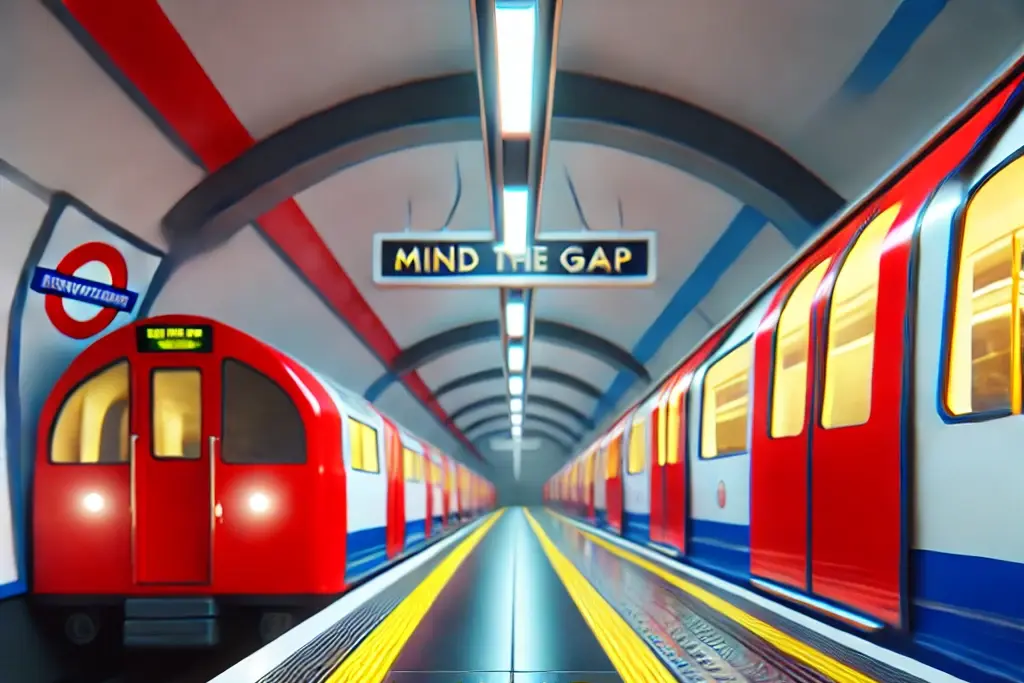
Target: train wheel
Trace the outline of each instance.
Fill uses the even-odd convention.
[[[87,611],[76,611],[67,615],[64,621],[64,634],[68,641],[76,646],[83,647],[91,645],[96,641],[100,634],[102,626],[102,618],[98,613]]]
[[[290,612],[264,612],[261,616],[259,624],[259,632],[261,641],[266,644],[274,640],[289,630],[295,625],[296,621],[295,615]]]

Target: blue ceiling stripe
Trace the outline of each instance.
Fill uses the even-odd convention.
[[[641,362],[646,364],[654,357],[678,326],[706,296],[743,251],[743,247],[750,243],[767,224],[767,220],[760,212],[748,206],[743,206],[694,270],[678,289],[663,310],[641,337],[632,350],[633,355]],[[635,377],[629,373],[619,372],[609,388],[598,402],[591,420],[596,424],[619,402],[633,384]]]
[[[948,0],[903,0],[897,8],[889,21],[879,34],[848,78],[841,91],[854,95],[866,95],[874,92],[888,79],[902,60],[928,27],[947,5]]]
[[[390,372],[385,372],[367,388],[364,394],[364,398],[371,403],[376,401],[384,392],[392,384],[397,381],[398,378]]]

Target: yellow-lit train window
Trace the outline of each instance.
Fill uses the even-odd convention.
[[[349,430],[349,440],[351,455],[350,461],[352,469],[370,473],[379,473],[378,434],[375,429],[349,416],[348,420]]]
[[[752,361],[752,344],[748,340],[718,360],[708,370],[705,376],[702,412],[701,457],[705,459],[746,452],[748,448],[747,441],[747,422],[749,407],[749,380]]]
[[[585,462],[585,473],[584,484],[587,490],[594,484],[594,472],[596,455],[596,451],[592,451],[587,454]]]
[[[406,481],[421,481],[421,474],[420,469],[421,455],[407,448],[403,448],[403,467]]]
[[[881,250],[883,242],[900,211],[900,205],[896,204],[875,217],[860,234],[840,269],[832,295],[827,333],[824,391],[821,424],[825,429],[863,424],[868,421],[871,410],[871,390]]]
[[[151,379],[152,394],[151,399],[152,455],[158,458],[197,459],[201,456],[202,438],[201,431],[202,397],[201,375],[198,369],[161,369],[153,371]]]
[[[631,426],[630,433],[627,469],[627,474],[636,474],[644,471],[646,446],[645,439],[645,420],[635,420]]]
[[[1024,179],[1024,159],[1018,159],[993,175],[970,198],[965,211],[953,302],[953,319],[948,342],[949,356],[945,407],[954,415],[1003,410],[1018,414],[1022,413],[1022,335],[1021,331],[1024,308],[1021,301],[1022,253],[1024,246],[1024,195],[1020,192]]]
[[[61,408],[52,433],[50,448],[51,462],[63,464],[105,464],[128,463],[129,456],[129,362],[119,361],[95,375],[76,388],[65,401]]]
[[[780,315],[776,336],[771,412],[771,436],[775,438],[799,435],[803,430],[806,413],[807,379],[808,373],[808,352],[811,308],[815,294],[832,260],[826,259],[805,275],[793,290]]]
[[[684,383],[681,379],[675,383],[670,392],[667,405],[666,447],[667,451],[666,463],[671,465],[680,462],[680,457],[685,448],[685,444],[681,440],[682,411],[684,407],[682,401],[684,390]]]

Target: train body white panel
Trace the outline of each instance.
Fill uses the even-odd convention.
[[[342,424],[342,459],[345,466],[348,527],[349,534],[359,531],[386,527],[387,502],[387,465],[384,448],[383,419],[365,401],[362,405],[350,400],[351,394],[320,375],[315,375],[334,403],[340,415]],[[366,472],[352,468],[352,426],[349,417],[376,430],[379,472]]]
[[[1021,495],[1024,466],[1019,450],[1006,445],[1024,443],[1024,417],[1018,415],[973,422],[949,422],[941,416],[946,381],[941,373],[946,346],[944,328],[947,305],[946,296],[917,296],[915,378],[915,480],[914,530],[915,548],[1024,563],[1024,534],[1006,534],[1007,527],[992,520],[1024,520],[1024,499]],[[954,215],[971,186],[955,180],[946,183],[926,209],[919,234],[919,293],[946,293],[948,288],[950,239],[955,236]]]

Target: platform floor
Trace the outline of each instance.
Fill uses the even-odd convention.
[[[600,537],[547,510],[511,508],[492,515],[449,550],[357,612],[260,679],[260,683],[311,682],[386,683],[641,683],[721,681],[794,682],[831,681],[921,681],[916,678],[735,598]]]

